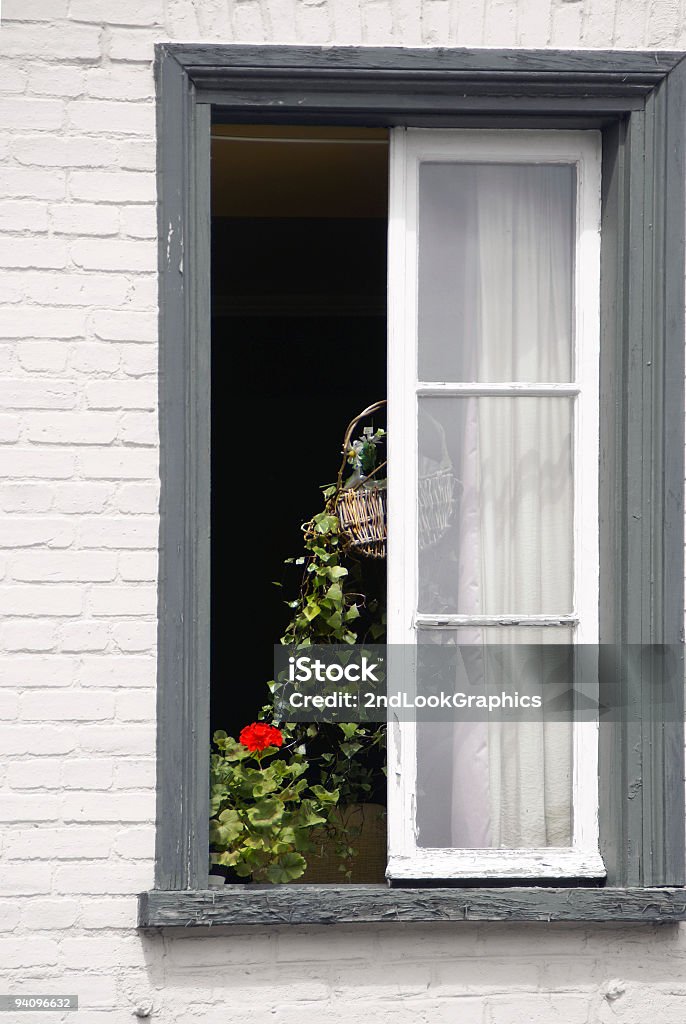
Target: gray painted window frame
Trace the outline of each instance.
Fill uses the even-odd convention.
[[[212,117],[234,123],[321,123],[377,125],[601,128],[603,137],[601,424],[601,642],[682,643],[684,608],[683,454],[684,450],[684,130],[680,114],[686,107],[686,65],[680,52],[541,51],[161,44],[157,45],[161,486],[158,711],[158,774],[155,890],[140,897],[140,926],[326,919],[326,892],[336,920],[467,918],[469,905],[496,919],[540,914],[542,919],[632,918],[658,920],[685,919],[683,721],[625,721],[602,727],[600,757],[601,845],[608,872],[606,889],[434,889],[430,901],[425,890],[340,886],[319,893],[290,885],[267,901],[256,892],[207,893],[210,586],[210,254],[210,128]],[[629,704],[655,696],[655,680],[634,677],[625,684]]]

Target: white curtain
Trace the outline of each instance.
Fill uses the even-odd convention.
[[[424,380],[557,382],[572,380],[574,178],[571,166],[426,164],[420,174],[419,374]],[[432,472],[439,435],[443,435],[457,481],[455,513],[443,539],[420,551],[420,611],[484,615],[513,614],[563,614],[572,611],[573,549],[572,399],[565,397],[500,396],[448,397],[420,399],[420,475]],[[420,844],[465,848],[569,845],[571,825],[571,723],[537,721],[452,724],[449,728],[424,726],[419,734],[419,774],[426,810],[420,817]],[[565,630],[473,626],[441,637],[447,643],[520,644],[568,643],[572,635]],[[522,691],[538,683],[536,656],[507,685]],[[436,750],[445,758],[449,746],[452,770],[440,785]],[[452,814],[440,830],[438,805],[447,799]]]

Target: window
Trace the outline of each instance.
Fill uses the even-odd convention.
[[[600,133],[396,129],[392,136],[389,258],[390,366],[389,644],[596,644],[598,640],[598,490],[600,206]],[[390,733],[391,766],[389,868],[391,878],[604,878],[598,835],[598,730],[593,722],[541,721],[404,723]],[[443,537],[434,537],[424,495],[447,475],[454,489],[450,522]]]
[[[397,129],[487,129],[505,139],[505,130],[601,133],[602,149],[598,520],[598,635],[601,643],[677,644],[683,637],[683,387],[684,373],[683,264],[683,138],[684,70],[680,54],[557,53],[189,46],[160,46],[158,51],[161,314],[162,501],[159,691],[157,891],[141,897],[140,925],[216,923],[462,919],[474,912],[483,918],[665,920],[683,916],[684,848],[683,716],[615,722],[598,733],[598,840],[606,873],[605,888],[577,888],[556,870],[562,888],[535,889],[538,876],[518,877],[518,885],[494,899],[487,873],[480,873],[470,888],[417,889],[409,872],[405,889],[321,890],[284,886],[271,891],[207,896],[207,792],[209,701],[209,319],[209,149],[212,116],[229,124],[339,124]],[[469,378],[464,366],[454,365],[439,377],[434,361],[442,353],[423,345],[420,337],[422,368],[415,390],[444,382],[454,394],[421,393],[421,402],[444,403],[452,417],[467,406],[541,410],[546,402],[574,408],[575,438],[590,376],[519,381],[501,367]],[[561,628],[591,629],[580,603],[561,613],[563,602],[546,598],[522,612],[513,605],[503,614],[569,617]],[[512,383],[579,388],[579,394],[456,394],[460,385],[487,385],[494,391]],[[648,673],[620,680],[629,703],[659,697]],[[492,629],[490,597],[481,607],[449,611],[477,617],[450,627]],[[470,162],[453,156],[427,161],[422,171],[438,175],[445,163],[464,175]],[[575,440],[567,448],[575,495],[588,467],[574,463]],[[572,577],[587,564],[577,543]],[[441,869],[423,880],[439,882],[452,874]],[[579,169],[581,149],[564,162]],[[401,585],[404,616],[411,591]],[[426,600],[416,613],[434,614]],[[574,599],[592,592],[583,582]],[[511,628],[557,628],[531,623]],[[421,181],[418,229],[422,238]],[[432,324],[419,321],[430,340]],[[576,280],[573,302],[582,298]]]

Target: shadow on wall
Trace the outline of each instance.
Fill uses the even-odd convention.
[[[686,930],[676,925],[651,926],[502,924],[445,922],[423,926],[395,923],[384,926],[298,927],[186,930],[180,935],[169,932],[143,937],[152,1018],[172,1024],[194,1020],[209,1024],[317,1024],[336,1019],[337,1024],[585,1024],[644,1024],[658,1018],[661,1024],[682,1024],[686,1018]]]

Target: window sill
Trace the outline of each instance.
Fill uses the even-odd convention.
[[[151,928],[265,925],[332,925],[339,924],[446,921],[498,921],[541,922],[575,921],[633,923],[666,923],[686,920],[686,888],[555,888],[549,887],[467,888],[390,888],[384,885],[290,885],[264,887],[228,886],[223,890],[150,891],[139,895],[139,929]]]

